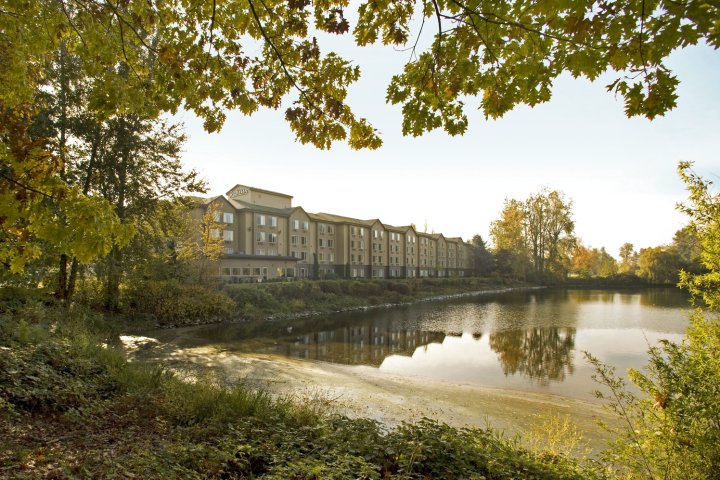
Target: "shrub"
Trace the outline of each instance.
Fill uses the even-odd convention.
[[[235,310],[236,303],[221,292],[198,286],[192,286],[182,285],[172,279],[163,281],[149,281],[139,282],[133,285],[125,292],[126,298],[125,302],[132,311],[152,316],[161,325],[169,325],[179,323],[200,323],[230,317]]]

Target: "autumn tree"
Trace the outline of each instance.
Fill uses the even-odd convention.
[[[548,272],[563,277],[568,269],[569,249],[573,243],[572,235],[574,231],[574,223],[572,219],[572,202],[565,200],[563,193],[553,190],[543,189],[538,193],[530,196],[525,202],[524,207],[525,211],[524,222],[525,233],[531,253],[535,274],[540,278]]]
[[[468,122],[464,102],[476,96],[485,117],[499,117],[519,104],[536,105],[550,99],[553,80],[565,72],[594,80],[607,71],[616,73],[607,90],[624,98],[626,115],[653,118],[675,107],[677,80],[664,63],[673,50],[704,42],[717,49],[718,7],[704,2],[566,2],[551,0],[530,4],[513,0],[475,3],[462,0],[438,0],[418,2],[357,2],[356,15],[350,15],[347,0],[318,2],[282,0],[209,2],[190,0],[109,2],[68,0],[1,1],[0,6],[0,149],[1,243],[0,260],[15,273],[39,254],[31,240],[38,238],[61,247],[65,255],[86,259],[102,254],[123,238],[118,220],[107,215],[92,228],[80,218],[69,224],[54,212],[80,208],[110,213],[108,206],[62,183],[62,156],[51,153],[48,139],[27,134],[31,121],[44,106],[38,94],[47,86],[46,60],[60,50],[78,58],[74,69],[87,79],[88,106],[99,119],[126,115],[152,119],[184,107],[204,119],[208,132],[220,129],[229,109],[251,115],[261,108],[282,109],[298,141],[324,148],[341,139],[354,148],[377,148],[382,144],[377,132],[365,119],[357,117],[346,101],[348,87],[360,78],[360,67],[327,49],[327,36],[351,34],[359,47],[379,42],[394,47],[411,45],[411,59],[391,81],[385,94],[388,102],[402,106],[404,134],[417,135],[442,127],[451,134],[465,133]],[[425,51],[419,48],[421,36],[433,35]],[[426,28],[432,23],[438,26],[434,32]]]
[[[522,202],[512,199],[506,199],[499,218],[490,224],[490,234],[493,244],[493,251],[499,272],[520,279],[525,279],[530,269],[530,254],[524,231],[525,213]]]
[[[199,218],[193,218],[189,209],[179,213],[184,216],[185,223],[184,236],[180,238],[177,247],[179,260],[195,266],[196,273],[194,281],[200,284],[205,283],[210,277],[218,274],[219,260],[224,252],[224,245],[223,230],[226,225],[222,220],[220,207],[216,203],[212,202],[202,204],[192,201],[190,205],[196,212],[198,207],[203,211]]]
[[[629,273],[634,274],[638,267],[638,253],[636,252],[632,243],[625,242],[620,248],[619,253],[620,261],[618,268],[619,273]]]
[[[575,247],[572,257],[572,272],[578,276],[583,278],[602,277],[608,277],[618,273],[618,268],[617,261],[612,256],[608,254],[604,247],[598,248],[587,247],[578,242]]]
[[[505,270],[517,278],[524,278],[531,271],[536,279],[541,279],[548,275],[558,278],[563,278],[570,269],[570,257],[575,243],[574,234],[574,223],[572,219],[572,202],[566,200],[561,192],[544,189],[523,201],[513,199],[507,200],[498,220],[491,222],[490,232],[494,245],[494,253],[500,269]]]

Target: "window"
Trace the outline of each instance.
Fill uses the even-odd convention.
[[[213,218],[214,221],[217,222],[221,222],[221,216],[222,216],[221,212],[215,212]]]
[[[224,241],[233,241],[234,236],[233,233],[235,233],[231,230],[224,230],[223,233],[223,237]]]
[[[359,234],[361,237],[365,237],[364,236],[365,229],[363,227],[359,227]]]
[[[309,226],[309,225],[308,221],[303,221],[302,224],[302,230],[308,230]]]
[[[233,223],[233,217],[234,217],[233,213],[223,213],[223,222],[226,223],[230,224]]]
[[[320,238],[318,242],[319,243],[319,247],[325,247],[325,239],[321,238]]]
[[[294,268],[287,268],[286,271],[286,276],[291,278],[295,276],[295,272]]]
[[[221,275],[231,275],[231,269],[226,267],[222,268],[221,269]]]
[[[264,256],[265,254],[265,249],[259,248],[257,249],[255,254],[259,256]]]
[[[351,262],[355,262],[355,255],[353,254],[351,254]]]
[[[304,246],[305,245],[307,244],[307,238],[305,236],[301,236],[303,237],[300,237],[300,244]]]
[[[365,245],[364,240],[360,240],[360,246],[359,248],[363,250],[365,249]]]
[[[327,228],[327,233],[332,235],[333,233],[334,235],[334,227],[332,225],[328,225]]]
[[[351,226],[350,230],[352,235],[356,235],[357,231],[356,227],[352,226]]]
[[[306,260],[307,258],[307,253],[303,251],[304,252],[300,252],[300,259],[302,260]]]
[[[358,261],[362,263],[363,261],[363,255],[358,255]]]
[[[318,260],[320,261],[324,261],[324,257],[323,253],[319,253],[318,256]]]
[[[353,240],[351,240],[351,248],[354,249],[355,247],[355,241]]]
[[[227,254],[232,254],[234,253],[234,249],[231,247],[224,247],[224,253]]]
[[[220,238],[221,234],[221,230],[219,229],[210,229],[210,237],[216,239],[216,238]]]
[[[327,245],[329,248],[333,248],[334,246],[334,240],[332,239],[328,239],[327,241]]]
[[[241,268],[232,268],[232,275],[235,276],[240,276],[241,274]]]
[[[266,220],[264,215],[257,215],[256,218],[256,225],[261,226],[265,226],[266,224]]]
[[[253,275],[260,275],[261,271],[260,268],[255,267],[257,268],[253,268]]]
[[[268,233],[267,237],[268,241],[268,242],[273,244],[277,243],[277,234],[273,233]]]
[[[299,237],[295,235],[294,235],[292,236],[291,237],[291,245],[298,245],[299,241]]]
[[[242,270],[242,275],[247,276],[249,276],[251,273],[251,269],[248,267],[243,267]]]
[[[328,256],[328,261],[330,262],[334,262],[334,255],[333,253],[329,253]]]
[[[272,248],[268,249],[268,254],[270,256],[277,256],[277,249]]]
[[[269,218],[269,222],[271,227],[276,228],[277,226],[277,217],[273,216],[270,216]]]
[[[318,226],[318,230],[320,234],[324,234],[326,230],[326,228],[325,224],[321,223]]]
[[[266,232],[256,232],[256,241],[259,242],[265,242],[266,240]]]
[[[293,229],[298,230],[300,227],[300,220],[296,219],[294,220],[293,221]]]

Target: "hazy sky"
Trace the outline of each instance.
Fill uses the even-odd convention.
[[[593,247],[605,246],[615,257],[622,242],[631,242],[638,248],[670,243],[674,232],[686,222],[674,205],[684,199],[684,188],[675,171],[679,160],[693,160],[699,173],[720,183],[720,52],[701,46],[674,53],[669,64],[680,80],[678,107],[656,121],[624,117],[622,101],[604,90],[611,76],[593,83],[562,76],[556,83],[552,101],[531,109],[522,105],[497,121],[485,120],[474,98],[467,102],[471,126],[464,136],[452,137],[439,130],[418,138],[402,137],[400,107],[384,104],[385,86],[408,58],[408,53],[380,47],[351,50],[347,40],[336,47],[362,67],[363,77],[350,91],[349,102],[358,115],[367,117],[381,132],[385,144],[377,151],[352,151],[340,142],[327,152],[296,143],[281,111],[262,111],[249,118],[231,112],[221,134],[206,134],[199,120],[187,113],[178,116],[185,124],[189,137],[183,158],[187,166],[198,169],[209,182],[211,195],[226,193],[236,182],[294,195],[293,202],[311,212],[327,212],[366,219],[379,218],[390,225],[416,224],[421,230],[427,221],[428,230],[468,239],[477,232],[487,239],[490,222],[499,215],[505,198],[524,198],[545,186],[563,191],[572,201],[577,236]]]

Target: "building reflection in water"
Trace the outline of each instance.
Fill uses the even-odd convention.
[[[380,322],[357,326],[352,326],[285,337],[277,339],[277,344],[265,348],[265,353],[276,353],[291,357],[345,364],[379,366],[388,355],[412,355],[417,348],[431,343],[442,343],[445,337],[443,333],[410,330],[387,322]]]
[[[491,349],[496,352],[502,368],[505,375],[521,374],[537,381],[542,384],[546,384],[552,381],[561,381],[574,372],[573,355],[575,344],[576,329],[571,327],[564,328],[558,327],[535,327],[521,330],[500,331],[489,334],[489,344]]]

